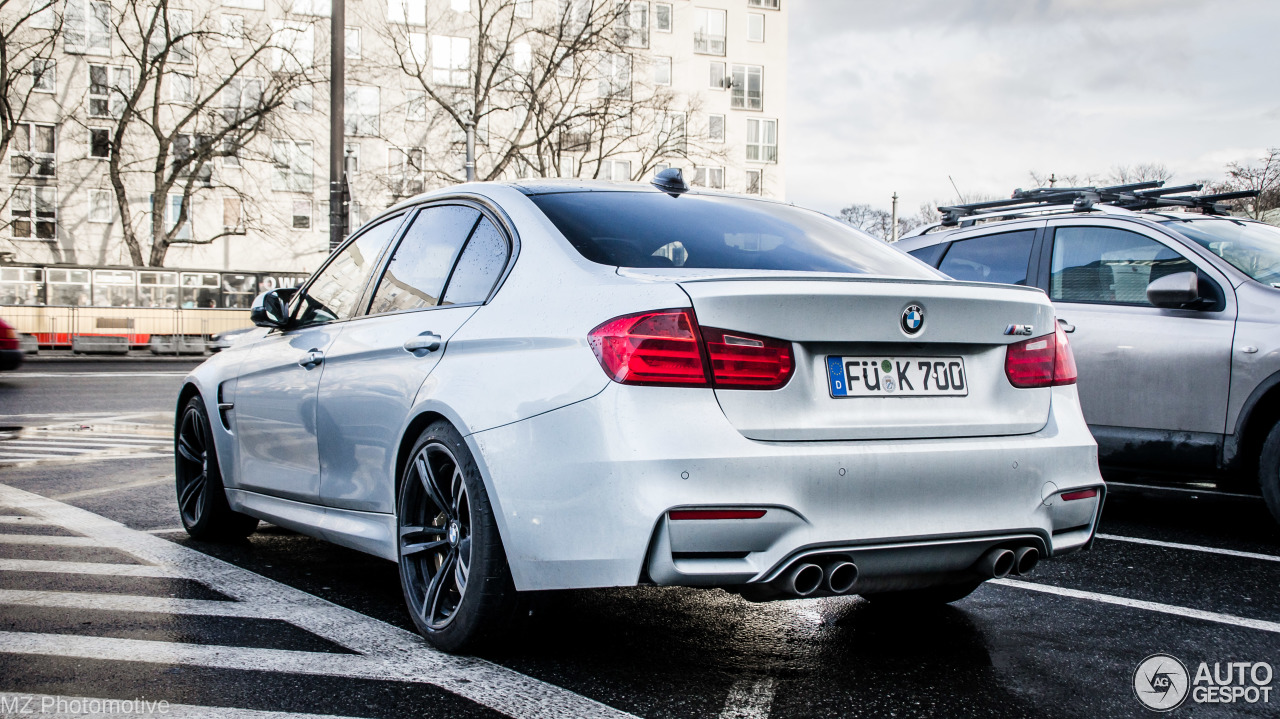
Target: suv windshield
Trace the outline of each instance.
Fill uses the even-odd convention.
[[[1224,220],[1166,221],[1166,226],[1177,231],[1222,258],[1253,279],[1280,288],[1280,228],[1253,222]]]
[[[900,252],[846,225],[819,214],[775,203],[731,197],[688,194],[675,198],[656,192],[599,191],[544,194],[529,197],[586,259],[602,264],[633,268],[697,268],[834,272],[935,279],[939,276]]]

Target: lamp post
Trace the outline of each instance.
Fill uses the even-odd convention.
[[[347,227],[344,138],[345,66],[345,0],[332,0],[331,27],[330,109],[329,186],[329,223],[330,231],[329,248],[331,252],[341,245],[347,234]]]

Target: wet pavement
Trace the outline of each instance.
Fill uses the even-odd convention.
[[[1095,550],[1042,563],[1030,577],[985,585],[960,603],[930,611],[901,613],[854,597],[753,604],[719,590],[633,588],[540,594],[517,630],[481,660],[440,656],[412,637],[394,565],[267,525],[242,544],[210,545],[190,541],[178,529],[169,457],[59,459],[0,466],[0,715],[20,715],[20,699],[38,716],[41,702],[54,697],[167,700],[179,716],[273,716],[295,713],[364,717],[435,716],[854,717],[1081,717],[1150,715],[1135,693],[1135,669],[1152,654],[1169,654],[1195,675],[1246,661],[1245,680],[1211,693],[1205,676],[1173,716],[1276,716],[1277,695],[1262,703],[1260,689],[1280,685],[1269,669],[1280,663],[1280,532],[1258,497],[1200,487],[1144,489],[1142,476],[1112,487]],[[77,377],[79,392],[109,398],[84,413],[164,426],[179,377]],[[35,403],[11,412],[12,380],[0,377],[0,425],[32,426],[76,419]],[[1232,696],[1231,686],[1242,687],[1234,703],[1199,703],[1194,698]],[[24,403],[39,393],[32,377],[21,388]],[[1269,664],[1263,688],[1248,676]],[[124,386],[97,394],[97,383]]]

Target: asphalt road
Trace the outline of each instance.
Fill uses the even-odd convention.
[[[952,606],[925,613],[899,614],[854,598],[751,604],[724,592],[651,588],[554,593],[537,596],[521,627],[483,661],[437,655],[412,637],[394,565],[267,525],[243,544],[211,545],[189,541],[178,528],[166,434],[179,378],[180,367],[123,366],[104,378],[79,365],[48,372],[33,365],[28,376],[0,376],[0,424],[29,429],[0,435],[0,716],[76,697],[169,701],[169,716],[277,716],[294,713],[365,717],[570,716],[719,717],[1060,717],[1149,716],[1134,692],[1135,671],[1145,658],[1161,652],[1181,660],[1194,680],[1201,662],[1225,679],[1227,662],[1247,662],[1245,690],[1252,670],[1273,689],[1280,681],[1252,664],[1280,665],[1280,532],[1258,498],[1194,487],[1150,489],[1114,485],[1095,550],[1044,563],[1026,580],[991,583]],[[1173,716],[1276,716],[1280,696],[1249,704],[1245,695],[1231,704],[1186,702]]]

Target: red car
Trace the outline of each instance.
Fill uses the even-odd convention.
[[[24,357],[19,345],[18,335],[12,326],[0,319],[0,371],[15,369],[21,365]]]

